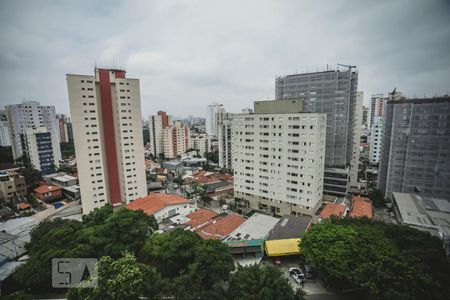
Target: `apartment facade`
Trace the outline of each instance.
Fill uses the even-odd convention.
[[[361,119],[357,123],[357,94],[358,72],[351,69],[343,70],[337,69],[328,71],[297,74],[277,77],[275,81],[275,94],[276,100],[300,99],[304,102],[304,113],[327,113],[326,139],[325,174],[324,192],[328,194],[342,196],[347,194],[349,182],[358,180],[349,177],[358,172],[351,172],[350,165],[357,169],[359,162],[354,160],[359,143],[355,143],[356,128],[360,127]]]
[[[16,171],[12,170],[6,171],[0,171],[0,202],[7,203],[13,203],[22,201],[23,196],[27,195],[27,190],[26,185],[25,178],[17,173]]]
[[[7,114],[5,110],[0,110],[0,146],[4,146],[3,147],[7,146],[11,146],[10,135],[10,133],[7,118]]]
[[[175,158],[179,155],[183,154],[189,149],[190,141],[190,132],[189,127],[182,123],[178,121],[173,123],[174,124],[163,129],[163,140],[164,156],[167,158]]]
[[[219,127],[218,135],[219,149],[219,166],[222,168],[233,169],[233,162],[232,151],[233,147],[232,130],[232,117],[225,119]]]
[[[450,96],[431,98],[390,100],[386,102],[383,126],[382,144],[378,178],[378,187],[388,199],[392,199],[392,192],[409,193],[418,193],[423,196],[446,199],[450,199]]]
[[[140,98],[140,85],[138,79],[127,78],[125,70],[96,68],[93,75],[85,75],[67,74],[68,91],[76,154],[83,212],[85,214],[108,203],[114,206],[125,204],[135,199],[147,196]]]
[[[149,129],[150,143],[150,151],[153,155],[157,157],[162,153],[164,153],[163,130],[169,126],[173,125],[172,116],[167,115],[167,113],[163,111],[158,111],[156,115],[150,116],[148,124]]]
[[[234,183],[235,197],[242,199],[246,202],[249,208],[261,210],[278,215],[289,214],[302,214],[313,215],[321,204],[322,198],[325,158],[326,114],[316,113],[302,113],[295,102],[289,107],[279,105],[279,101],[261,101],[255,103],[255,114],[237,114],[233,116],[232,125],[233,137]]]
[[[370,145],[369,160],[371,165],[376,165],[379,163],[380,159],[381,151],[381,147],[383,132],[383,118],[382,116],[378,116],[374,118],[372,128],[371,130]]]
[[[383,94],[375,94],[371,96],[370,105],[370,115],[369,128],[371,129],[375,121],[376,116],[377,117],[382,117],[384,113],[384,107],[386,102],[389,98],[384,96]]]
[[[69,130],[68,123],[70,123],[70,118],[69,118],[63,114],[57,114],[56,117],[58,122],[58,126],[60,135],[60,139],[61,143],[69,143],[70,139],[69,138]]]
[[[220,104],[216,102],[215,102],[210,105],[207,106],[206,113],[206,132],[209,136],[216,137],[218,136],[218,132],[219,126],[225,118],[226,114],[225,110],[222,104]]]
[[[9,105],[5,106],[6,110],[9,127],[12,150],[14,159],[21,157],[26,151],[25,134],[26,128],[31,128],[46,127],[49,131],[51,135],[55,137],[58,146],[60,142],[59,135],[59,129],[54,106],[42,106],[39,102],[33,101],[26,101],[20,104]],[[55,151],[54,156],[56,161],[61,160],[61,154],[59,146]]]
[[[51,134],[51,132],[45,127],[40,127],[36,128],[26,128],[25,133],[25,141],[28,153],[28,157],[31,165],[36,169],[42,172],[44,175],[53,173],[57,170],[55,168],[59,167],[59,161],[55,157],[55,153],[57,153],[60,148],[59,140],[57,136]]]
[[[209,136],[205,134],[191,134],[189,141],[190,143],[188,149],[193,149],[198,150],[198,154],[204,158],[205,152],[210,152],[211,148],[211,140]]]

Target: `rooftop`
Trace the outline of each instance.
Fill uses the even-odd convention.
[[[77,178],[73,176],[69,175],[62,175],[64,176],[53,177],[53,179],[59,181],[63,182],[67,182],[73,180],[77,180]]]
[[[224,239],[232,232],[243,223],[244,223],[246,219],[242,217],[237,215],[230,214],[228,215],[219,217],[209,220],[207,225],[196,231],[202,238],[207,239]]]
[[[284,215],[278,222],[271,231],[267,239],[268,240],[275,240],[288,239],[299,238],[303,236],[303,235],[309,227],[311,221],[311,217],[307,216],[302,216]]]
[[[258,213],[255,213],[248,219],[231,233],[225,241],[239,241],[243,240],[264,239],[268,236],[269,233],[277,223],[280,219],[274,217]]]
[[[212,211],[205,209],[200,209],[186,216],[189,220],[189,221],[184,224],[186,224],[191,226],[191,228],[195,228],[205,223],[211,219],[217,216],[218,216],[218,214]]]
[[[354,196],[356,197],[352,197],[353,206],[349,216],[352,217],[363,217],[365,216],[369,218],[372,218],[372,203],[370,199],[365,197]]]
[[[153,193],[143,198],[139,198],[133,201],[126,205],[127,208],[131,210],[143,210],[147,215],[152,215],[164,208],[168,206],[181,204],[185,204],[190,203],[190,200],[179,196],[167,194]]]
[[[331,217],[332,216],[343,217],[345,213],[346,209],[346,206],[344,205],[333,203],[325,203],[320,212],[319,217],[323,219],[326,219]]]
[[[55,191],[61,190],[61,187],[54,185],[52,185],[44,184],[40,186],[33,190],[36,193],[42,194],[45,193]]]

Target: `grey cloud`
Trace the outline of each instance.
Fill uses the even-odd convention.
[[[386,93],[396,87],[409,95],[430,95],[448,93],[450,85],[450,5],[448,1],[397,0],[393,1],[138,1],[9,1],[0,1],[0,67],[2,71],[0,83],[0,105],[17,102],[30,97],[44,103],[56,105],[58,111],[69,113],[65,77],[66,73],[92,73],[95,65],[114,65],[126,67],[128,76],[141,79],[142,110],[144,117],[162,109],[176,115],[203,114],[206,105],[213,101],[221,101],[229,111],[238,111],[242,108],[250,106],[253,100],[274,98],[274,76],[322,68],[327,64],[345,63],[356,64],[360,72],[359,88],[365,92],[365,101],[373,93]]]

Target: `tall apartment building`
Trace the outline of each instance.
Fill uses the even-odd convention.
[[[232,117],[231,117],[224,120],[221,125],[219,125],[218,139],[219,145],[219,166],[222,168],[233,169],[233,162],[232,151],[233,147],[232,130]]]
[[[388,97],[386,97],[382,94],[375,94],[371,96],[370,105],[370,113],[369,128],[372,128],[374,122],[376,117],[384,116],[383,115],[384,107],[386,102],[388,99]]]
[[[216,137],[218,136],[218,132],[219,126],[225,118],[226,114],[225,110],[222,104],[220,104],[215,102],[210,105],[207,106],[206,113],[206,133],[210,136]]]
[[[97,207],[101,207],[109,202],[112,206],[117,206],[147,195],[147,188],[145,172],[143,138],[141,118],[140,93],[139,79],[126,78],[126,70],[96,68],[93,75],[83,75],[67,74],[67,81],[71,115],[83,212],[88,213]]]
[[[290,214],[302,214],[313,215],[317,209],[321,205],[324,174],[326,126],[326,114],[320,113],[302,113],[302,101],[292,100],[280,104],[280,101],[258,101],[254,103],[255,114],[237,114],[233,116],[232,125],[233,136],[234,182],[235,197],[244,200],[250,208],[270,212],[277,215]]]
[[[59,146],[60,141],[59,136],[59,129],[54,106],[42,106],[39,102],[33,101],[26,101],[20,104],[10,105],[6,106],[7,117],[9,126],[12,150],[14,159],[21,157],[26,152],[25,133],[26,128],[31,128],[46,127],[49,131],[51,135],[55,137],[55,140]],[[56,147],[54,155],[55,161],[59,161],[61,157],[60,147]]]
[[[7,114],[5,110],[0,110],[0,146],[11,146],[10,135],[10,133],[7,118]]]
[[[69,136],[69,128],[68,124],[70,123],[70,118],[63,114],[57,114],[56,117],[58,122],[58,126],[60,135],[60,139],[61,143],[67,143],[70,141]]]
[[[169,126],[173,125],[172,116],[167,115],[165,111],[158,111],[156,115],[150,116],[148,124],[149,129],[150,143],[150,151],[154,156],[158,156],[162,153],[164,153],[163,134],[163,130]]]
[[[190,143],[188,149],[193,149],[198,150],[198,154],[203,157],[204,157],[205,152],[210,152],[211,148],[211,140],[209,136],[205,134],[191,134],[189,141]]]
[[[363,128],[368,128],[369,122],[368,117],[369,119],[369,116],[368,107],[363,106],[362,109],[362,119],[361,126],[365,127]]]
[[[380,159],[378,179],[378,188],[384,193],[387,198],[392,199],[392,192],[409,193],[419,193],[424,196],[446,199],[450,199],[450,96],[432,98],[389,100],[386,104],[383,125],[382,150]]]
[[[351,164],[356,170],[360,160],[354,161],[356,149],[360,145],[355,143],[355,124],[361,124],[356,122],[358,72],[350,69],[343,71],[338,69],[319,72],[307,73],[290,75],[276,78],[275,83],[275,95],[277,100],[299,99],[303,101],[305,113],[327,113],[326,141],[324,194],[343,196],[347,194],[349,182],[355,182],[358,178],[348,178],[353,174],[358,174],[350,171]]]
[[[355,187],[358,185],[359,157],[360,159],[360,142],[361,130],[362,132],[361,126],[363,114],[363,98],[364,94],[362,91],[358,91],[356,96],[355,115],[353,121],[354,133],[353,131],[352,154],[350,163],[349,178],[349,185]]]
[[[175,158],[179,155],[183,154],[189,149],[190,141],[190,132],[189,127],[182,123],[178,121],[173,123],[174,124],[163,129],[163,138],[164,156],[167,158]]]
[[[25,141],[28,153],[28,157],[31,164],[34,168],[40,171],[44,174],[48,174],[53,173],[56,171],[55,167],[59,167],[59,161],[55,159],[54,154],[60,149],[60,145],[57,136],[51,134],[51,132],[45,127],[40,127],[36,128],[26,128],[25,133]]]
[[[370,144],[369,161],[371,165],[376,165],[379,163],[380,159],[381,151],[381,147],[383,132],[383,118],[382,116],[378,116],[374,118],[372,127],[371,131]]]

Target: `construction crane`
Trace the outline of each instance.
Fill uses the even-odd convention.
[[[356,68],[356,66],[341,64],[337,63],[339,64],[336,65],[340,66],[345,67],[349,69]]]

